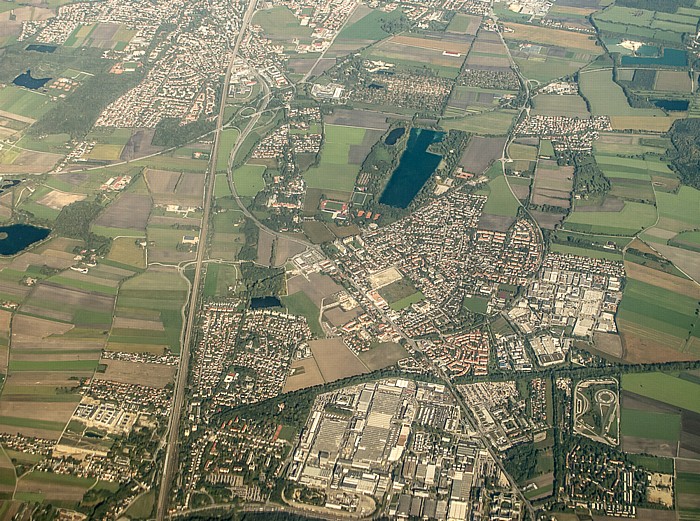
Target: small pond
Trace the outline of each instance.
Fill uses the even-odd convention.
[[[261,309],[278,307],[282,307],[282,304],[279,298],[275,296],[267,296],[263,297],[255,297],[251,298],[250,309]]]
[[[385,144],[391,146],[395,145],[400,138],[405,134],[405,127],[399,127],[392,130],[387,136],[385,140]]]

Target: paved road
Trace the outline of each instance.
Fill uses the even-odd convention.
[[[182,340],[180,362],[174,390],[165,451],[165,460],[161,480],[158,498],[156,520],[161,521],[166,517],[174,478],[178,469],[178,458],[180,421],[187,383],[190,345],[194,329],[198,302],[198,294],[201,278],[203,261],[206,249],[209,220],[216,170],[216,161],[221,131],[224,121],[224,115],[228,88],[235,59],[246,30],[254,13],[257,0],[250,0],[242,20],[240,29],[235,42],[224,82],[213,147],[207,174],[204,199],[204,207],[200,237],[200,246],[197,252],[194,279],[190,296],[187,320]]]

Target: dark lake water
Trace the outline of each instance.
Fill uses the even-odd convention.
[[[251,298],[250,309],[260,309],[276,307],[282,307],[282,304],[279,298],[275,296],[267,296],[263,297],[255,297]]]
[[[49,235],[51,230],[30,225],[24,224],[15,224],[13,225],[0,227],[0,237],[7,235],[4,239],[0,239],[0,255],[12,255],[18,253],[35,243],[44,239]]]
[[[654,56],[623,56],[621,59],[621,65],[625,66],[648,65],[657,65],[677,67],[683,67],[687,65],[687,55],[686,51],[675,49],[664,49],[662,55],[657,55],[656,47],[654,50]],[[648,54],[642,51],[644,48],[639,49],[636,54]]]
[[[405,133],[405,127],[400,127],[392,130],[387,136],[385,140],[385,145],[393,146]]]
[[[440,162],[442,156],[428,152],[428,147],[433,143],[441,141],[444,133],[430,130],[412,128],[410,132],[406,149],[402,155],[397,168],[393,173],[382,194],[379,203],[398,208],[406,208],[433,173]]]
[[[31,44],[26,47],[26,49],[24,50],[45,53],[53,53],[57,47],[52,45],[36,44]]]
[[[16,77],[13,81],[14,84],[21,87],[25,87],[29,89],[34,90],[38,89],[42,87],[53,78],[33,78],[31,75],[31,71],[27,70],[26,72]]]
[[[652,101],[654,105],[660,108],[670,111],[687,111],[689,104],[689,100],[670,100],[658,99],[654,99],[650,101]]]

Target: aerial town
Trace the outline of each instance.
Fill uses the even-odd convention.
[[[191,520],[609,521],[613,519],[684,521],[698,519],[700,492],[700,3],[690,0],[240,0],[0,1],[0,521]]]

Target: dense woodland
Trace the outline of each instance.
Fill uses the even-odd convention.
[[[683,183],[695,188],[700,189],[700,120],[696,119],[685,119],[676,121],[670,131],[669,135],[674,146],[675,150],[671,152],[672,158],[672,164],[679,175]]]

